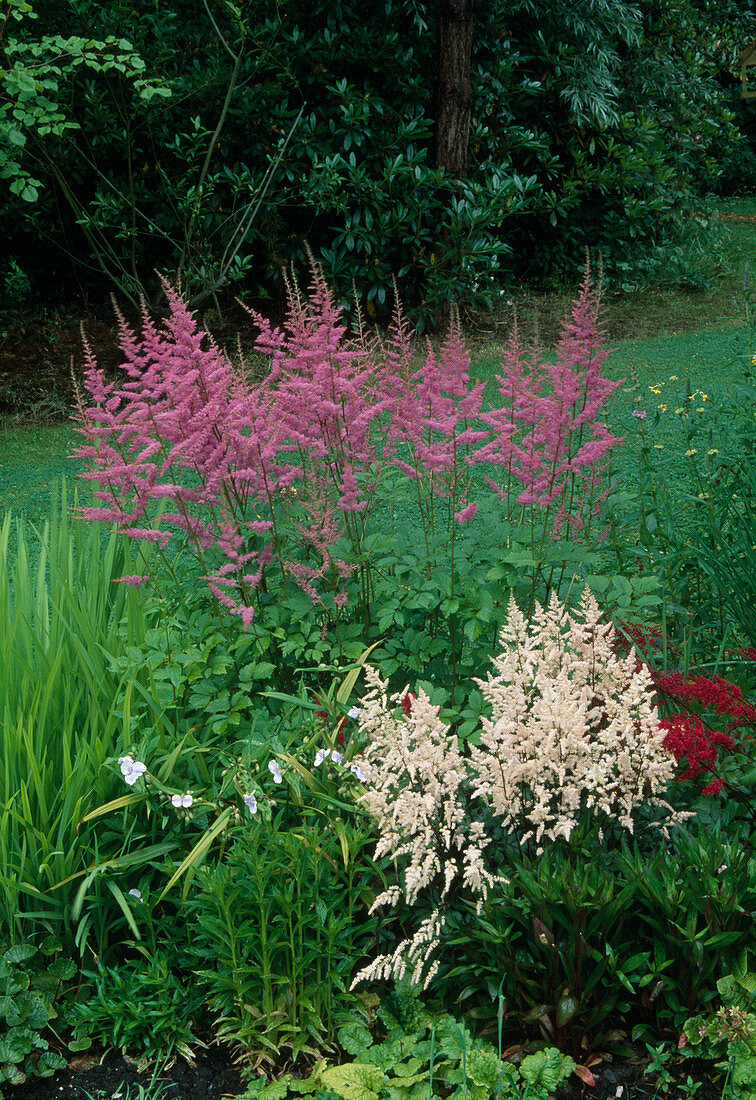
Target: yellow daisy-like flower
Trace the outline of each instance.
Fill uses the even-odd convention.
[[[695,455],[698,454],[697,449],[694,448],[686,450],[685,455],[686,457],[690,457]]]
[[[649,390],[657,395],[661,393],[661,387],[657,385],[649,385]]]

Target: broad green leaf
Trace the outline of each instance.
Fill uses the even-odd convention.
[[[378,1066],[354,1062],[326,1069],[321,1075],[321,1082],[328,1088],[346,1100],[378,1100],[385,1078],[384,1072]]]

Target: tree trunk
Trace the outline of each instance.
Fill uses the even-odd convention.
[[[463,179],[467,174],[467,164],[472,105],[471,64],[473,33],[473,12],[474,0],[437,0],[437,33],[438,53],[436,119],[436,163],[454,177]]]

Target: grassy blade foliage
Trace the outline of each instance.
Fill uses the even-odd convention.
[[[110,662],[129,642],[143,635],[142,613],[134,589],[112,582],[130,570],[130,544],[69,517],[63,489],[62,502],[52,507],[50,518],[41,531],[31,532],[23,521],[6,514],[0,527],[0,816],[0,920],[4,933],[14,938],[23,936],[29,922],[41,920],[51,926],[66,920],[72,897],[67,890],[47,891],[83,867],[76,825],[90,808],[112,795],[112,781],[101,765],[129,735],[128,709],[117,704],[125,695]]]

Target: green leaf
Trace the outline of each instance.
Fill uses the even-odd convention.
[[[76,972],[76,965],[71,959],[59,959],[52,962],[47,968],[47,973],[57,981],[66,981],[73,977]]]
[[[362,1054],[370,1048],[373,1044],[372,1036],[369,1030],[361,1024],[354,1023],[345,1026],[340,1029],[338,1033],[338,1039],[340,1044],[347,1053],[354,1055]]]
[[[321,1073],[321,1080],[324,1085],[345,1100],[378,1100],[385,1078],[384,1073],[378,1066],[354,1062],[341,1066],[330,1067]]]
[[[43,1077],[48,1077],[53,1075],[59,1070],[65,1069],[67,1064],[65,1058],[58,1053],[53,1051],[47,1050],[41,1054],[36,1064],[34,1071],[36,1076]]]
[[[22,1029],[16,1028],[4,1036],[0,1037],[0,1063],[15,1063],[22,1062],[33,1046],[29,1040],[30,1033],[26,1034]]]
[[[37,952],[37,948],[30,944],[20,944],[9,948],[2,955],[2,961],[17,965],[27,961],[35,956]]]

